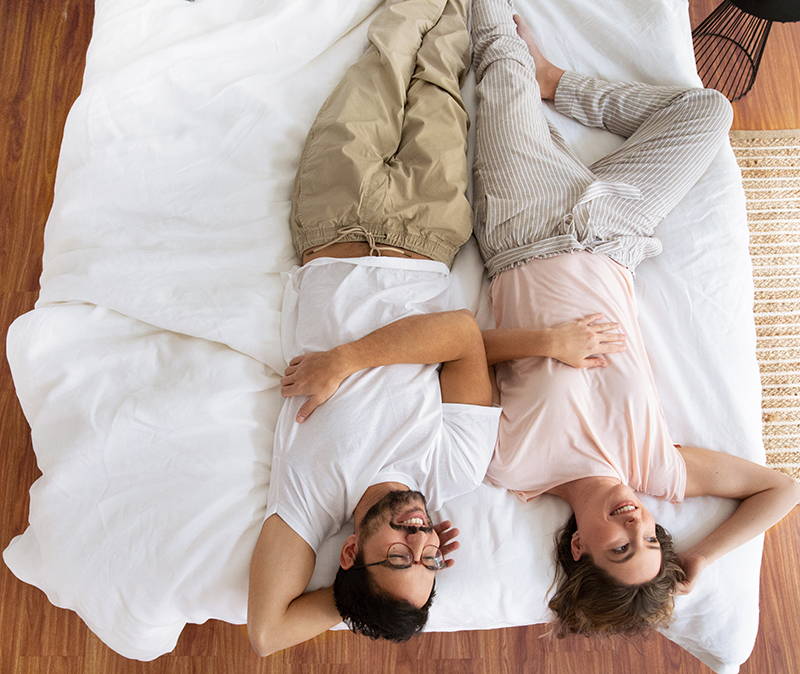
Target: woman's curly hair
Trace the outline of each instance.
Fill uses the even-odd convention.
[[[658,574],[650,581],[637,585],[623,584],[595,565],[590,555],[584,554],[577,562],[572,558],[571,541],[578,526],[574,514],[556,537],[556,591],[548,605],[557,617],[554,623],[556,636],[562,638],[571,634],[610,636],[614,634],[633,635],[644,633],[653,628],[667,626],[671,620],[676,586],[687,578],[673,547],[672,536],[662,527],[656,524],[656,535],[662,551],[662,560]]]

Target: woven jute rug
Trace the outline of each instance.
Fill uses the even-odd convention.
[[[762,413],[764,441],[768,464],[800,479],[800,130],[783,131],[731,131],[731,142],[741,169],[746,197],[755,290],[754,308],[757,333],[757,353],[760,367],[763,393]]]

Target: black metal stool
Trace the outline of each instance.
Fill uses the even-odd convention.
[[[719,90],[731,101],[739,100],[749,91],[755,81],[764,48],[773,21],[792,22],[800,20],[800,0],[724,0],[693,32],[697,70],[705,86]],[[798,71],[800,71],[800,55],[798,55]]]

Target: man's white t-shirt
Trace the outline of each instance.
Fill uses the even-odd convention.
[[[437,365],[403,364],[361,370],[344,381],[337,392],[300,425],[294,419],[306,396],[286,399],[277,422],[266,517],[276,513],[316,551],[323,541],[346,524],[367,487],[381,482],[396,481],[424,494],[432,513],[448,500],[475,489],[482,482],[495,446],[500,408],[442,403]],[[303,353],[325,350],[360,338],[392,322],[411,315],[451,310],[448,266],[436,261],[388,257],[318,258],[288,274],[282,313],[282,344],[286,362]]]

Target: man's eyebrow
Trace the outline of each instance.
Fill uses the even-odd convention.
[[[608,560],[613,563],[623,563],[628,561],[634,556],[635,552],[631,551],[630,553],[623,558],[619,559],[614,559],[609,557]],[[659,550],[661,549],[659,545],[649,545],[644,547],[648,549]]]

